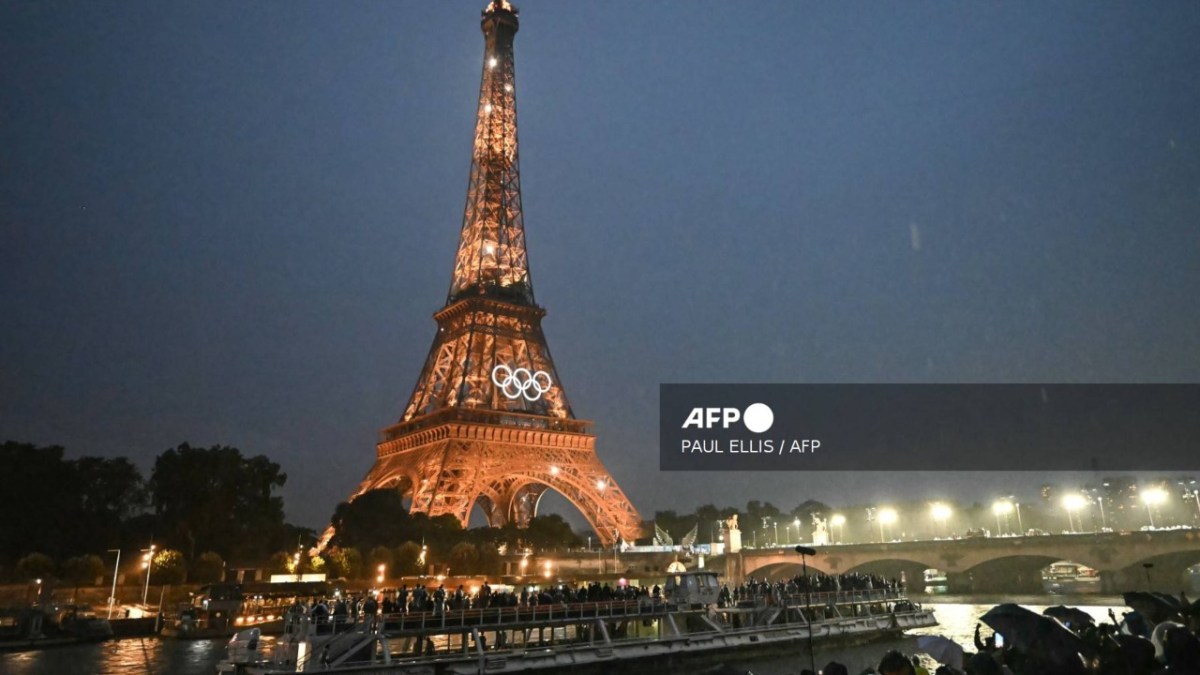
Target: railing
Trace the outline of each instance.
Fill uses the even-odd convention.
[[[868,602],[876,602],[905,599],[904,593],[899,589],[872,589],[841,591],[823,591],[807,593],[799,590],[794,591],[786,590],[778,595],[773,587],[769,590],[741,595],[737,601],[754,601],[770,599],[780,599],[784,604],[791,605],[810,603],[814,605],[845,604]]]
[[[591,421],[569,418],[561,418],[517,412],[462,408],[450,408],[429,414],[420,416],[385,429],[381,433],[384,442],[390,441],[417,430],[437,426],[444,423],[455,421],[486,424],[502,424],[514,427],[585,434],[590,433]]]
[[[524,606],[496,607],[402,613],[382,615],[379,620],[380,631],[390,632],[424,631],[473,626],[493,626],[526,622],[548,622],[594,619],[599,618],[618,618],[660,614],[666,611],[666,604],[643,597],[639,600],[601,601],[564,604],[560,603]]]

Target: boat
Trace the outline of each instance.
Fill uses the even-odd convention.
[[[1060,561],[1051,565],[1043,571],[1042,578],[1043,589],[1048,593],[1058,594],[1098,593],[1101,587],[1099,573],[1095,569],[1076,563],[1065,561]]]
[[[943,587],[948,586],[948,577],[945,571],[937,569],[926,569],[924,572],[924,585],[927,587]]]
[[[721,603],[717,573],[695,570],[669,576],[660,596],[641,595],[636,598],[382,615],[350,626],[328,626],[299,613],[288,614],[283,635],[267,650],[257,629],[238,632],[227,646],[227,658],[217,666],[220,675],[277,675],[300,672],[388,675],[458,675],[520,672],[609,671],[616,663],[646,671],[669,664],[700,669],[723,662],[730,657],[786,656],[805,652],[815,642],[838,647],[896,638],[905,630],[938,625],[932,611],[910,602],[899,589],[824,592],[798,595],[768,594],[740,603]]]
[[[106,619],[98,617],[89,605],[66,605],[61,607],[46,608],[38,606],[16,609],[0,609],[0,652],[27,651],[74,644],[107,640],[113,636],[112,627]]]
[[[162,631],[162,636],[185,639],[208,639],[228,637],[243,629],[257,628],[262,636],[283,633],[285,614],[298,603],[308,602],[309,598],[326,596],[331,588],[326,582],[286,582],[282,583],[219,584],[205,585],[192,595],[191,601],[179,608],[177,615],[167,622]]]

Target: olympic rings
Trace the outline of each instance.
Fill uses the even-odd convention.
[[[491,376],[492,382],[510,399],[517,399],[523,396],[527,400],[531,402],[536,401],[552,387],[552,380],[549,374],[541,370],[532,373],[528,368],[520,367],[514,369],[502,364],[494,367]],[[531,396],[530,390],[534,392]]]

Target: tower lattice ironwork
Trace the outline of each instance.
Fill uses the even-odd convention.
[[[436,515],[451,514],[466,526],[474,506],[479,504],[491,525],[526,524],[536,512],[539,499],[548,488],[559,492],[582,512],[605,543],[635,539],[640,533],[640,517],[597,456],[590,422],[576,419],[559,380],[540,324],[545,311],[535,303],[525,242],[519,172],[513,43],[519,25],[517,9],[503,0],[495,0],[481,13],[485,48],[466,207],[446,306],[433,315],[439,327],[419,379],[398,423],[383,430],[375,463],[355,494],[383,487],[396,487],[411,499],[411,511]]]

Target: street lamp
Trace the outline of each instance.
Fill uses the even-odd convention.
[[[1062,503],[1068,515],[1069,523],[1069,528],[1072,533],[1076,533],[1075,524],[1073,518],[1073,513],[1086,505],[1086,501],[1084,497],[1077,493],[1068,494],[1063,497]],[[1082,522],[1080,519],[1080,529],[1082,529]]]
[[[1014,509],[1012,502],[1005,500],[999,500],[993,503],[993,510],[997,523],[997,534],[999,535],[1001,530],[1000,519],[1001,514],[1005,517],[1005,523],[1008,524],[1008,516]]]
[[[121,549],[109,549],[108,552],[116,552],[117,554],[114,566],[114,573],[111,593],[108,602],[108,619],[111,619],[115,604],[115,591],[119,570],[119,566],[121,553]]]
[[[1141,493],[1141,499],[1146,506],[1148,514],[1151,529],[1155,529],[1155,524],[1153,516],[1153,508],[1165,502],[1168,497],[1166,491],[1161,488],[1155,487],[1153,488],[1148,488]]]
[[[385,578],[386,564],[382,563],[378,565],[377,572],[377,583],[381,585]]]
[[[952,514],[952,508],[943,502],[936,502],[931,505],[930,513],[932,517],[940,526],[944,528],[946,522]]]
[[[843,543],[844,539],[844,526],[846,522],[846,517],[842,514],[833,514],[831,517],[831,524],[835,527],[842,528],[841,537],[839,537],[839,543]]]
[[[155,550],[156,546],[152,543],[149,548],[142,550],[144,554],[143,559],[143,565],[146,569],[146,576],[143,597],[143,606],[147,605],[148,589],[153,559],[153,554]]]
[[[800,540],[799,528],[800,526],[800,520],[797,516],[793,522],[795,528],[796,534],[796,542],[798,543]]]
[[[890,525],[896,522],[898,518],[897,512],[891,508],[882,508],[878,514],[878,518],[880,529],[880,535],[881,543],[885,543],[884,526],[886,525]]]

